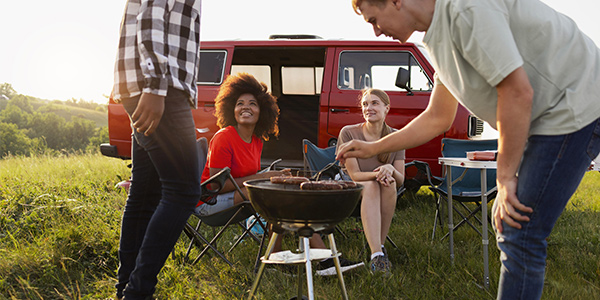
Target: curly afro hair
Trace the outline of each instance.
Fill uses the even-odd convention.
[[[215,104],[216,110],[214,115],[217,117],[217,124],[220,128],[224,128],[228,126],[236,126],[237,122],[234,115],[234,111],[235,105],[240,96],[247,93],[252,94],[258,102],[260,110],[259,119],[254,130],[255,135],[267,141],[270,133],[278,137],[279,133],[278,123],[279,109],[276,99],[267,90],[266,84],[260,82],[253,76],[247,73],[236,73],[238,74],[228,76],[223,83],[215,100]]]

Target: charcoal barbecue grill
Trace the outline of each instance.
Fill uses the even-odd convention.
[[[273,225],[273,233],[257,274],[248,299],[252,299],[257,289],[264,270],[265,264],[275,263],[292,264],[305,264],[309,300],[314,300],[311,260],[321,259],[330,257],[334,259],[340,286],[344,299],[348,299],[339,262],[339,254],[336,248],[333,232],[337,224],[350,216],[361,198],[362,186],[339,190],[301,190],[299,185],[294,185],[271,183],[269,179],[259,179],[244,182],[249,194],[250,201],[257,212],[266,220]],[[277,236],[287,230],[297,232],[300,236],[301,260],[296,259],[282,260],[273,259],[271,255]],[[322,249],[310,249],[308,238],[315,232],[321,232],[328,235],[331,249],[324,257]],[[302,291],[301,276],[299,276],[297,300],[302,298]]]

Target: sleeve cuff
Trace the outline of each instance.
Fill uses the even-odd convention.
[[[161,96],[165,96],[167,95],[168,83],[166,79],[162,79],[154,77],[148,77],[150,78],[145,78],[145,85],[143,89],[144,94],[145,93],[149,93],[154,94]]]

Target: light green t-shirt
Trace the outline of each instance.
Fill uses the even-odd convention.
[[[433,67],[437,70],[436,83],[445,85],[460,103],[480,118],[495,126],[496,122],[497,94],[495,86],[521,65],[525,69],[534,91],[530,135],[554,135],[571,133],[584,127],[600,116],[600,51],[593,41],[581,32],[572,20],[537,0],[437,0],[432,22],[423,40],[432,57]]]

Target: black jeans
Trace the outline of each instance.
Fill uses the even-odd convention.
[[[117,297],[125,296],[126,299],[146,299],[153,295],[157,281],[157,276],[177,241],[187,220],[200,198],[200,175],[196,142],[195,126],[186,93],[170,87],[165,102],[164,113],[157,129],[152,135],[146,136],[133,130],[132,147],[132,171],[131,184],[123,216],[119,252],[120,265],[118,270]],[[126,111],[131,116],[138,104],[139,97],[122,100]]]

